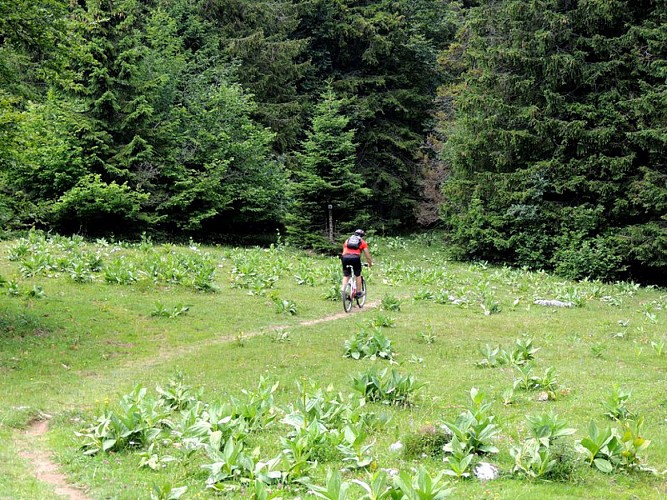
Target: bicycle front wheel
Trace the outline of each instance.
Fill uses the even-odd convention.
[[[343,291],[341,292],[344,311],[347,313],[352,309],[353,302],[352,295],[352,284],[348,282]]]
[[[362,294],[359,298],[359,296],[356,297],[356,301],[359,308],[363,307],[366,301],[366,284],[365,280],[362,275],[361,280],[362,287],[361,285]]]

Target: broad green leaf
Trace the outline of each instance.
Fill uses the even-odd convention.
[[[610,473],[614,470],[611,464],[608,460],[599,458],[595,458],[594,463],[597,469],[604,473]]]

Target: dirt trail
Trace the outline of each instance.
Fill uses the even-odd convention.
[[[39,443],[40,438],[48,432],[48,419],[34,420],[25,431],[20,432],[16,438],[16,443],[19,450],[19,455],[30,463],[33,473],[37,479],[53,486],[56,494],[71,500],[91,500],[82,491],[69,484],[65,475],[59,471],[57,464],[53,461],[49,453],[43,450]],[[234,341],[237,336],[222,336],[215,338],[209,339],[175,349],[163,350],[150,360],[140,360],[142,367],[158,365],[173,359],[195,353],[207,347]],[[355,308],[349,313],[342,312],[320,318],[300,322],[295,326],[309,326],[345,318],[355,314],[361,313],[365,310],[376,308],[381,301],[368,302],[363,309]],[[243,334],[244,338],[254,337],[264,334],[268,331],[275,331],[288,328],[292,325],[276,325],[263,330]],[[131,364],[123,366],[124,370],[131,369]]]
[[[65,475],[59,471],[58,467],[52,459],[49,453],[43,450],[39,443],[40,438],[48,432],[48,419],[33,421],[26,430],[20,432],[16,439],[16,443],[19,451],[19,456],[28,461],[33,471],[33,473],[38,480],[53,486],[55,493],[60,496],[72,500],[88,500],[91,498],[85,495],[82,491],[69,484]]]
[[[160,350],[151,359],[142,359],[134,361],[124,365],[121,370],[126,371],[134,366],[140,365],[144,369],[158,366],[170,361],[187,356],[195,354],[209,347],[232,342],[239,339],[239,335],[225,335],[223,336],[206,339],[183,346],[172,348],[167,347]],[[303,326],[311,326],[322,323],[333,321],[350,317],[356,314],[361,314],[365,311],[376,308],[382,303],[379,299],[365,304],[364,308],[360,308],[354,307],[350,313],[342,312],[314,319],[302,321],[294,325],[273,325],[254,331],[242,333],[242,339],[252,338],[272,332]]]

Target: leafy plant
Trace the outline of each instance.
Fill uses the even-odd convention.
[[[555,440],[574,434],[576,430],[572,428],[568,428],[565,422],[561,421],[555,413],[543,413],[535,416],[528,415],[526,418],[530,425],[529,427],[532,435],[542,446],[551,446]]]
[[[350,487],[350,483],[341,481],[340,472],[333,470],[328,470],[327,473],[326,482],[325,486],[321,486],[305,481],[310,490],[316,497],[331,500],[346,500],[349,498],[348,493]]]
[[[383,297],[381,304],[381,309],[388,311],[400,311],[400,300],[394,296],[388,294]]]
[[[352,385],[353,389],[360,393],[366,400],[374,402],[381,402],[386,404],[406,406],[411,405],[416,393],[424,384],[416,381],[413,375],[409,374],[405,375],[400,373],[393,369],[389,372],[387,368],[380,372],[372,369],[352,377]]]
[[[382,500],[396,498],[397,491],[394,488],[391,480],[385,471],[379,470],[367,476],[368,481],[364,481],[359,479],[353,479],[352,483],[357,485],[364,490],[364,495],[358,498],[361,500]]]
[[[542,446],[537,439],[528,439],[518,446],[510,446],[510,455],[514,460],[514,465],[511,472],[521,474],[534,478],[548,478],[551,473],[556,467],[557,461],[552,455],[550,448],[547,446]]]
[[[531,390],[541,390],[545,392],[549,399],[556,399],[556,393],[559,388],[555,371],[553,367],[547,367],[542,376],[533,375],[532,365],[514,365],[515,371],[518,372],[518,377],[514,381],[514,389]]]
[[[209,487],[215,490],[224,490],[224,486],[219,483],[250,477],[254,469],[255,463],[251,456],[245,453],[243,443],[235,441],[232,436],[221,446],[222,432],[216,431],[210,435],[210,443],[205,447],[207,455],[213,462],[202,465],[202,467],[210,472],[206,482]]]
[[[477,453],[486,454],[499,452],[498,448],[492,443],[493,438],[499,433],[499,428],[494,422],[495,416],[490,413],[491,407],[491,403],[486,401],[485,394],[481,392],[476,388],[472,388],[469,394],[470,400],[469,408],[464,412],[459,415],[455,421],[450,421],[443,423],[446,427],[463,447],[470,453]],[[450,445],[446,445],[445,451],[452,453],[453,450]]]
[[[479,352],[484,357],[480,361],[475,364],[477,367],[486,368],[493,368],[505,363],[505,356],[501,352],[499,347],[492,347],[488,344],[485,344],[485,346],[479,348]]]
[[[499,303],[493,294],[486,293],[481,296],[480,307],[482,308],[484,315],[496,314],[501,312],[501,308]]]
[[[149,445],[160,435],[164,422],[172,411],[161,402],[146,398],[147,390],[137,385],[133,391],[121,398],[118,412],[107,409],[98,417],[96,422],[76,435],[82,438],[82,446],[88,456],[102,452],[118,451],[128,448],[138,448]]]
[[[155,302],[155,308],[151,312],[151,316],[156,317],[164,317],[172,319],[185,314],[190,310],[189,306],[185,306],[179,303],[171,308],[168,308],[160,302]]]
[[[425,289],[420,289],[414,294],[413,299],[415,301],[429,301],[434,300],[435,296],[435,295],[431,290]]]
[[[370,451],[373,445],[365,443],[368,437],[363,425],[346,425],[343,429],[343,438],[340,444],[336,447],[341,453],[343,457],[343,461],[350,469],[358,469],[368,467],[373,461]]]
[[[534,359],[535,355],[540,349],[533,346],[534,338],[525,336],[516,340],[514,347],[507,356],[508,363],[514,365],[522,365]]]
[[[297,306],[296,303],[289,299],[283,299],[276,295],[272,295],[271,298],[275,306],[276,314],[288,314],[294,316],[298,314]]]
[[[444,471],[445,475],[453,476],[460,479],[471,477],[471,467],[475,456],[470,447],[467,446],[461,443],[455,435],[454,435],[447,447],[448,454],[445,460],[448,466]]]
[[[353,338],[345,341],[345,349],[344,356],[354,359],[368,358],[372,360],[378,358],[392,360],[394,356],[390,340],[385,336],[379,326],[371,329],[362,328]]]
[[[393,328],[397,325],[395,319],[389,316],[380,313],[373,318],[368,321],[370,327],[375,328],[387,327],[388,328]]]
[[[187,486],[178,487],[174,487],[170,482],[154,482],[152,487],[151,494],[151,500],[177,500],[181,498],[183,494],[187,493]]]
[[[437,336],[433,331],[432,325],[428,324],[426,330],[422,330],[417,333],[419,341],[427,345],[430,345],[436,342]]]
[[[617,434],[611,427],[607,426],[601,429],[591,420],[588,430],[588,436],[582,439],[579,443],[579,451],[584,454],[590,465],[605,473],[611,473],[615,465],[620,464],[623,446]]]
[[[564,437],[574,434],[575,429],[570,428],[553,413],[544,413],[536,416],[526,416],[532,436],[519,445],[510,447],[510,454],[515,461],[512,472],[534,478],[565,480],[569,479],[576,464],[574,459],[569,452],[570,448],[562,443]]]
[[[631,390],[623,388],[618,385],[614,385],[602,402],[604,410],[604,415],[614,420],[623,420],[635,418],[635,416],[627,407],[627,403],[631,396],[632,392]]]
[[[402,498],[415,499],[425,499],[440,500],[448,497],[452,495],[454,491],[447,482],[442,480],[445,473],[441,472],[433,478],[424,467],[420,465],[415,476],[411,476],[407,471],[402,471],[399,475],[394,478],[394,485],[405,496]]]
[[[578,448],[580,452],[584,454],[589,464],[606,473],[610,473],[617,468],[632,470],[640,470],[654,472],[654,470],[643,464],[640,454],[647,449],[651,442],[641,435],[641,429],[644,419],[640,417],[630,421],[623,422],[621,431],[607,426],[599,429],[593,421],[589,424],[588,435],[579,442]]]
[[[40,299],[46,297],[46,294],[43,289],[42,286],[34,284],[31,288],[25,291],[24,294],[27,297]]]
[[[663,356],[665,352],[665,343],[666,342],[662,341],[657,342],[652,340],[650,344],[654,351],[658,356]]]

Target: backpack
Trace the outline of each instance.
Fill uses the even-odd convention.
[[[347,241],[347,248],[350,249],[359,249],[361,245],[362,239],[361,237],[355,234],[351,236],[350,236],[348,240]]]

